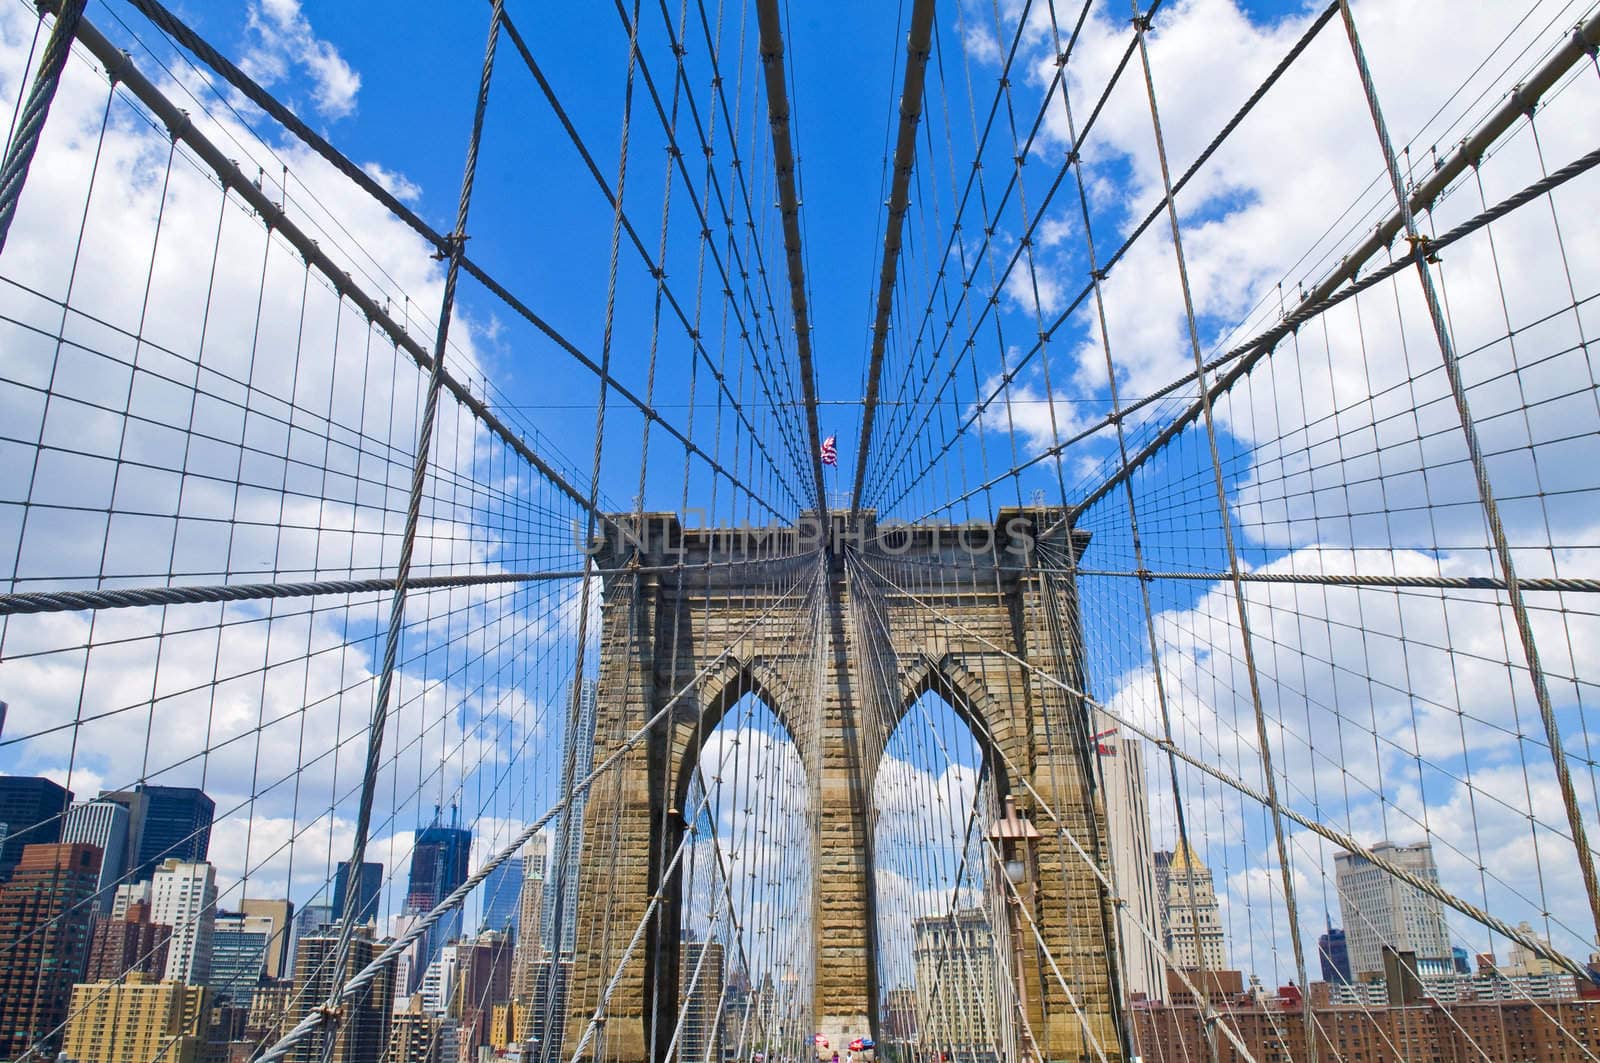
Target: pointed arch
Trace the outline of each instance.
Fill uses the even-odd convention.
[[[890,734],[899,726],[918,699],[931,691],[943,699],[972,732],[992,773],[1000,796],[1010,793],[1010,778],[1013,765],[1019,764],[1016,750],[1005,748],[1009,713],[989,692],[985,684],[955,654],[947,653],[938,658],[926,653],[920,653],[902,670],[900,695],[895,716],[886,730]]]

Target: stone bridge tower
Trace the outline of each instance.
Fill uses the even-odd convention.
[[[677,877],[661,873],[683,836],[688,777],[704,739],[741,695],[757,692],[790,733],[801,755],[819,825],[814,843],[815,1025],[836,1046],[877,1031],[878,999],[871,796],[885,736],[923,692],[937,690],[973,728],[999,786],[1041,830],[1035,885],[1025,887],[1025,902],[1073,992],[1070,1001],[1027,928],[1019,954],[1029,1030],[1042,1060],[1092,1058],[1091,1033],[1108,1058],[1120,1058],[1110,899],[1062,829],[1090,853],[1099,853],[1104,813],[1095,794],[1084,706],[1039,671],[1077,688],[1077,605],[1070,578],[1038,571],[1040,540],[1077,556],[1088,536],[1070,531],[1059,508],[1002,509],[994,525],[876,526],[872,513],[833,516],[825,550],[821,524],[813,515],[767,539],[763,555],[794,559],[753,566],[703,565],[747,546],[727,529],[685,529],[673,513],[616,518],[598,559],[604,570],[639,570],[605,579],[595,763],[614,753],[655,715],[663,716],[625,754],[620,769],[596,780],[584,816],[576,934],[563,1059],[577,1048],[613,970],[623,968],[585,1057],[641,1062],[664,1057],[677,1011],[681,904]],[[776,563],[816,588],[813,602],[802,589],[785,601],[772,593]],[[792,631],[819,620],[826,628],[820,662],[796,646]],[[905,590],[897,567],[913,564],[958,576]],[[643,937],[629,947],[653,902]]]

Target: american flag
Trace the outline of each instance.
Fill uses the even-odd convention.
[[[821,443],[820,454],[822,465],[837,466],[836,436],[830,435]]]

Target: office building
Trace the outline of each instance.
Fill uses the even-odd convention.
[[[723,1058],[727,1038],[722,1013],[727,970],[723,943],[685,940],[680,946],[679,969],[679,1059],[686,1061],[719,1060]]]
[[[318,935],[326,928],[334,925],[335,919],[332,906],[325,892],[311,902],[300,907],[293,920],[293,929],[290,951],[292,956],[297,947],[302,938]]]
[[[39,777],[0,776],[0,822],[7,826],[4,842],[0,847],[0,882],[8,880],[19,861],[24,847],[31,844],[49,845],[59,842],[65,814],[72,802],[72,793],[51,780]]]
[[[576,919],[583,822],[588,797],[586,793],[571,793],[571,800],[558,817],[553,841],[552,860],[546,881],[542,929],[544,948],[554,956],[571,956],[576,942]],[[575,782],[586,777],[593,769],[598,697],[598,682],[584,679],[579,686],[576,721],[569,721],[563,751],[560,796],[567,796]]]
[[[1165,855],[1164,865],[1166,882],[1165,908],[1166,944],[1169,963],[1191,971],[1202,967],[1213,972],[1227,967],[1218,902],[1214,890],[1212,873],[1190,846],[1181,844],[1177,851]]]
[[[66,1029],[63,1056],[75,1063],[137,1063],[144,1060],[165,1063],[201,1063],[210,1009],[207,988],[157,980],[145,973],[132,973],[120,984],[111,981],[81,984],[72,989],[71,1016]]]
[[[1336,877],[1351,972],[1355,978],[1384,972],[1382,949],[1386,945],[1400,953],[1414,952],[1420,974],[1447,973],[1454,970],[1454,959],[1440,901],[1405,883],[1358,853],[1335,853]],[[1372,847],[1373,855],[1428,882],[1439,882],[1430,844],[1403,846],[1384,841]]]
[[[450,826],[440,823],[440,809],[436,807],[432,824],[415,831],[405,908],[408,913],[427,914],[464,882],[468,876],[472,831],[458,827],[458,809],[452,806]],[[424,957],[430,963],[443,944],[461,938],[462,922],[461,908],[457,907],[443,916],[428,934]]]
[[[532,1058],[540,1063],[556,1063],[564,1058],[560,1054],[573,974],[573,961],[569,959],[557,961],[548,958],[539,962],[536,968],[530,1013],[525,1036],[521,1040],[534,1042],[538,1047]]]
[[[542,836],[535,836],[525,849],[523,862],[524,872],[519,898],[520,920],[513,961],[512,980],[512,997],[524,1001],[531,999],[536,965],[543,956],[541,925],[544,896],[544,879],[546,863],[545,844]]]
[[[344,1002],[344,1018],[335,1032],[329,1063],[378,1063],[389,1043],[393,991],[388,969],[383,967],[364,992]],[[339,936],[335,933],[312,934],[297,942],[295,966],[295,995],[288,1020],[292,1027],[322,1007],[338,986],[336,964]],[[369,928],[357,927],[350,942],[347,974],[367,967],[383,948],[374,940]],[[298,1045],[289,1058],[292,1063],[322,1063],[328,1032],[320,1029]]]
[[[515,934],[520,932],[520,896],[524,875],[524,859],[513,856],[487,875],[480,887],[482,914],[480,924],[481,929]]]
[[[245,899],[240,902],[240,909],[243,914],[272,920],[273,934],[268,944],[265,969],[267,977],[275,980],[289,977],[292,973],[292,959],[291,944],[294,904],[286,899]]]
[[[127,973],[145,974],[158,982],[165,974],[170,928],[151,920],[149,899],[140,899],[124,905],[119,913],[99,917],[94,921],[87,967],[84,978],[86,982],[114,982]]]
[[[155,870],[151,883],[151,919],[171,928],[165,978],[194,985],[208,984],[216,908],[215,871],[209,863],[168,859]]]
[[[391,1020],[387,1063],[457,1063],[454,1059],[446,1061],[441,1054],[441,1031],[443,1020],[429,1013],[423,1006],[420,995],[411,995],[403,1009],[397,1010]]]
[[[1329,983],[1348,984],[1353,980],[1344,930],[1330,926],[1326,932],[1318,938],[1318,954],[1322,980]]]
[[[211,957],[208,983],[217,1001],[248,1003],[266,970],[267,954],[273,940],[276,928],[273,920],[269,917],[230,912],[220,912],[215,915],[212,937]]]
[[[478,1049],[489,1044],[491,1021],[494,1006],[510,1000],[512,941],[507,935],[490,930],[456,946],[458,967],[451,1015],[459,1020],[459,1044],[474,1059]]]
[[[441,947],[439,954],[425,969],[421,979],[420,995],[424,1006],[431,1014],[442,1016],[450,1013],[455,997],[455,987],[459,963],[459,944],[452,944]]]
[[[1000,1026],[999,966],[996,943],[987,913],[980,908],[964,908],[950,914],[922,916],[913,920],[913,957],[919,1005],[916,1023],[925,1044],[938,1045],[955,1059],[996,1060],[1006,1037]]]
[[[130,878],[136,880],[150,879],[160,865],[170,858],[195,864],[207,859],[215,806],[212,799],[197,788],[155,785],[140,783],[130,790],[102,792],[99,799],[124,805],[130,812]]]
[[[12,1060],[36,1045],[45,1059],[53,1058],[60,1044],[60,1028],[68,1017],[73,985],[82,980],[89,954],[92,901],[98,885],[100,851],[85,844],[25,845],[9,882],[0,887],[0,1036],[0,1059]]]
[[[363,862],[359,876],[356,920],[357,924],[375,924],[383,881],[383,864],[376,862]],[[342,920],[346,911],[350,881],[350,863],[342,860],[336,867],[333,903],[334,919]]]
[[[1162,897],[1157,892],[1150,828],[1144,758],[1140,741],[1123,738],[1112,720],[1098,711],[1093,717],[1097,733],[1094,738],[1105,811],[1105,846],[1115,894],[1126,902],[1116,910],[1117,941],[1121,959],[1122,988],[1125,995],[1143,994],[1146,999],[1160,999],[1165,985],[1165,957],[1162,947]]]
[[[74,804],[67,810],[61,833],[61,842],[91,844],[101,849],[102,856],[99,887],[97,891],[96,908],[101,913],[110,913],[117,886],[122,882],[127,866],[130,815],[127,808],[114,802],[98,799]]]

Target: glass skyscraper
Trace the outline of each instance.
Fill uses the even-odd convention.
[[[553,956],[570,956],[575,946],[579,862],[581,853],[583,820],[588,794],[574,794],[571,803],[559,817],[552,847],[552,863],[546,881],[541,931],[546,949]],[[576,725],[570,728],[564,744],[561,785],[558,797],[565,796],[572,785],[586,777],[593,770],[598,685],[596,680],[585,680],[581,683]]]

